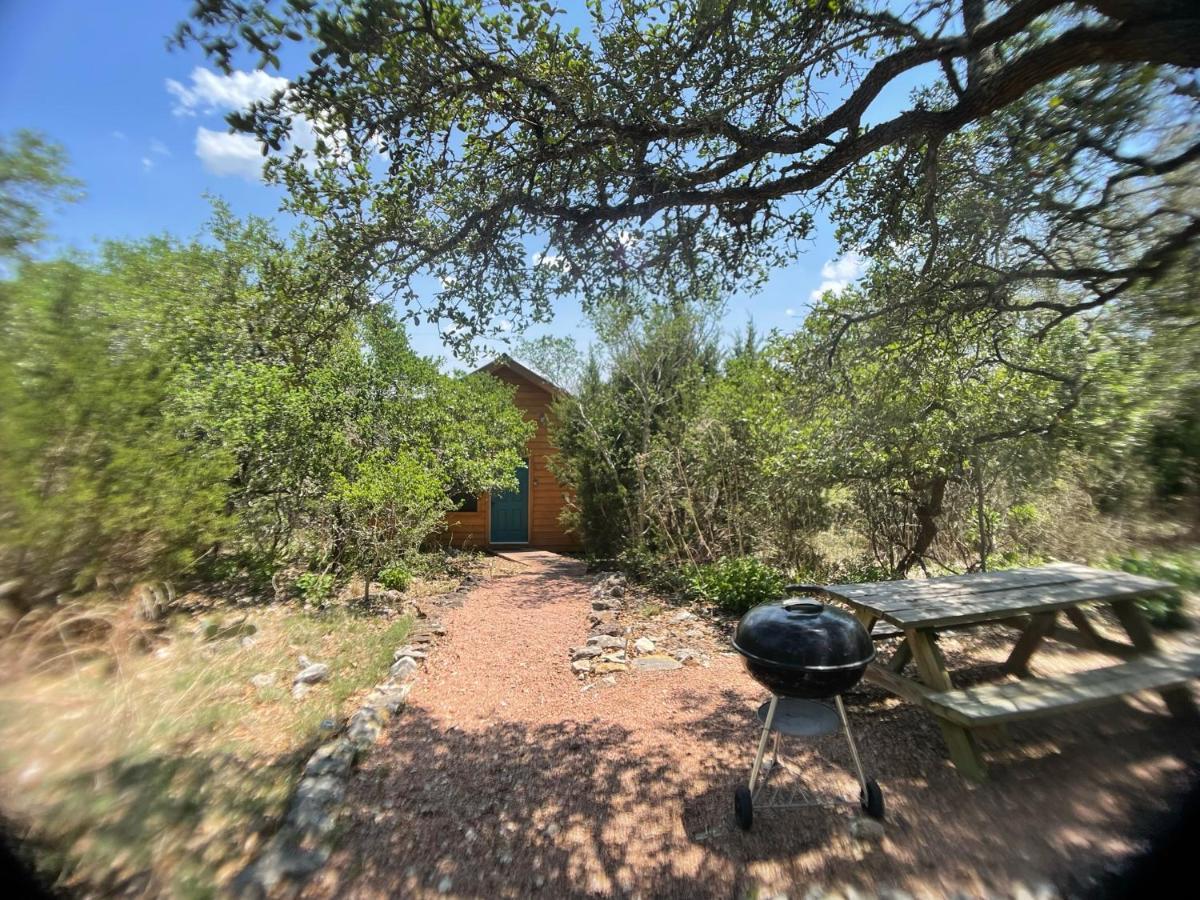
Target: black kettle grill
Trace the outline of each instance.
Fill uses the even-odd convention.
[[[748,673],[771,692],[771,698],[758,710],[763,726],[748,785],[740,786],[735,793],[735,815],[739,825],[748,830],[752,825],[755,800],[765,789],[769,776],[779,765],[780,736],[807,737],[831,733],[841,728],[845,733],[861,790],[858,802],[868,815],[881,820],[884,814],[882,791],[874,779],[866,778],[840,695],[858,683],[875,655],[872,639],[862,624],[849,613],[806,595],[822,592],[821,586],[788,585],[783,598],[765,602],[749,610],[739,621],[732,647],[743,656]],[[775,809],[826,804],[807,795],[761,804],[760,809]],[[763,761],[770,733],[775,732],[773,758],[764,772]],[[833,698],[834,708],[818,701]]]

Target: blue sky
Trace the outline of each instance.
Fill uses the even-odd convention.
[[[63,244],[85,248],[107,238],[134,238],[151,234],[195,235],[209,215],[206,194],[221,196],[239,213],[275,217],[285,232],[290,222],[277,213],[281,193],[257,180],[257,161],[239,136],[227,135],[222,114],[238,99],[269,83],[267,73],[245,72],[230,80],[219,76],[196,51],[168,51],[165,40],[191,5],[183,0],[121,0],[115,3],[90,3],[77,0],[0,0],[0,131],[31,127],[66,146],[73,173],[86,183],[86,198],[56,215],[53,229]],[[762,292],[729,300],[725,323],[730,331],[741,328],[751,315],[760,329],[792,329],[798,324],[813,292],[824,285],[843,283],[857,273],[857,260],[839,258],[830,226],[822,221],[808,252],[796,263],[775,273]],[[570,334],[585,345],[591,335],[576,302],[567,297],[560,302],[553,324],[533,328],[528,334]],[[425,354],[446,357],[435,326],[410,330],[415,347]],[[912,78],[872,110],[876,116],[888,114],[913,83]]]

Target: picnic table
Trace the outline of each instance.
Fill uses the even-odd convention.
[[[878,641],[886,635],[903,639],[888,661],[871,663],[866,678],[937,716],[952,761],[961,774],[975,781],[987,778],[977,739],[979,730],[1000,730],[1009,721],[1056,714],[1111,702],[1138,691],[1159,691],[1172,714],[1194,718],[1197,712],[1187,683],[1200,675],[1200,649],[1160,652],[1135,599],[1174,588],[1169,582],[1071,564],[924,579],[825,586],[822,591],[848,605]],[[990,623],[1007,624],[1018,634],[1005,668],[1021,680],[956,688],[937,643],[938,631]],[[1033,678],[1029,669],[1030,659],[1048,637],[1124,659],[1123,663],[1055,678]],[[1108,605],[1129,639],[1128,644],[1105,637],[1096,630],[1083,607],[1099,603]],[[909,662],[915,663],[919,681],[902,674]],[[1060,615],[1070,623],[1071,628],[1060,625]]]

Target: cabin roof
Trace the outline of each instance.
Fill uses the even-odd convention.
[[[502,354],[478,369],[476,373],[495,374],[499,369],[507,368],[556,397],[563,396],[570,396],[569,392],[555,384],[550,380],[527,366],[517,361],[507,354]]]

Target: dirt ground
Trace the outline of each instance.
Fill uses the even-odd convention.
[[[706,637],[711,666],[621,675],[588,688],[569,671],[568,648],[585,643],[591,581],[576,562],[543,560],[523,574],[484,584],[442,619],[448,630],[412,694],[409,707],[354,777],[341,847],[327,869],[305,888],[308,897],[462,896],[467,897],[806,897],[820,889],[861,896],[1026,896],[1058,892],[1077,895],[1130,854],[1182,794],[1200,757],[1200,729],[1171,719],[1156,694],[1100,709],[1011,727],[1012,744],[988,752],[991,780],[975,787],[954,773],[933,718],[866,684],[845,697],[865,764],[883,786],[888,812],[882,843],[866,843],[850,836],[857,806],[762,812],[750,833],[739,832],[732,818],[732,791],[746,778],[757,735],[755,713],[766,693],[747,676],[718,625]],[[843,738],[834,735],[784,746],[805,787],[850,798],[857,794]],[[1013,636],[985,631],[943,639],[950,670],[964,682],[997,676]],[[1048,674],[1104,664],[1108,659],[1050,643],[1034,659],[1034,672]]]

